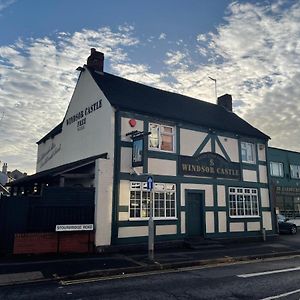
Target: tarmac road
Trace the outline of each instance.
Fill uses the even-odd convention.
[[[213,267],[201,267],[187,268],[180,270],[170,270],[165,273],[149,274],[150,273],[131,274],[130,277],[114,278],[84,279],[73,281],[54,282],[0,287],[0,299],[79,299],[132,299],[229,299],[300,299],[300,256],[280,259],[276,258],[258,261],[243,262]]]

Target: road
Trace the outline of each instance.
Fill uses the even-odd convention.
[[[200,268],[193,268],[178,270],[173,270],[163,273],[130,275],[129,277],[98,279],[90,282],[85,282],[85,280],[64,282],[52,282],[0,287],[0,299],[79,299],[154,299],[267,299],[300,299],[300,256],[281,259],[276,259],[210,267]]]

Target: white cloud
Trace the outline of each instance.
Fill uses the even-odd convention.
[[[134,35],[133,27],[126,25],[121,27],[115,32],[107,27],[91,30],[84,29],[74,33],[60,32],[54,37],[26,40],[19,40],[14,44],[0,47],[0,113],[5,110],[5,116],[0,124],[0,139],[2,147],[0,147],[0,159],[25,171],[32,171],[35,162],[34,143],[62,120],[73,90],[77,76],[76,67],[85,63],[88,49],[94,47],[105,53],[105,65],[115,74],[150,85],[184,94],[204,100],[215,102],[214,84],[207,76],[217,79],[218,95],[229,93],[233,95],[235,111],[252,124],[272,137],[271,145],[300,151],[300,137],[298,128],[300,128],[300,25],[300,3],[296,2],[292,5],[282,5],[280,0],[269,5],[245,3],[241,4],[234,2],[229,6],[224,22],[216,28],[216,32],[200,33],[195,39],[196,46],[187,48],[185,39],[176,45],[176,41],[168,41],[168,51],[155,60],[165,67],[155,73],[151,67],[151,62],[144,64],[133,59],[132,48],[143,54],[146,46],[152,49],[153,43],[141,43]]]
[[[15,0],[0,0],[0,11],[4,10],[5,9],[17,1]]]
[[[183,62],[183,61],[186,56],[186,54],[180,51],[171,51],[166,53],[167,59],[163,62],[168,65],[172,65],[174,66],[179,64]]]
[[[161,40],[167,39],[166,38],[166,33],[162,33],[160,34],[158,39]]]
[[[299,114],[300,110],[299,91],[300,43],[300,3],[296,2],[290,6],[282,6],[282,0],[266,6],[247,3],[241,4],[235,2],[230,5],[226,22],[218,27],[216,33],[201,34],[197,37],[199,53],[206,56],[208,60],[197,67],[193,67],[195,63],[188,68],[175,65],[171,71],[177,81],[172,87],[186,94],[214,102],[214,85],[207,79],[209,75],[217,79],[218,94],[231,93],[236,101],[235,111],[251,123],[272,137],[271,145],[288,148],[300,151],[300,138],[298,130],[300,126]],[[167,61],[169,67],[173,65]],[[206,40],[206,45],[202,42]]]
[[[199,34],[197,37],[197,41],[200,42],[206,42],[207,41],[207,37],[206,34]]]
[[[32,172],[35,164],[34,146],[37,141],[62,120],[75,85],[78,74],[75,70],[78,65],[85,63],[89,48],[94,47],[103,52],[113,65],[127,60],[127,54],[120,48],[136,45],[138,40],[132,37],[130,31],[122,32],[113,32],[108,28],[101,28],[97,31],[85,30],[71,34],[59,33],[60,38],[55,40],[48,37],[23,41],[19,40],[13,45],[0,47],[0,113],[4,111],[5,115],[0,125],[0,156],[2,161],[7,161],[10,167],[21,168],[25,171]]]

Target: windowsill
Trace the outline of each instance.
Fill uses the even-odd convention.
[[[148,151],[160,152],[165,153],[171,153],[175,154],[177,152],[173,151],[163,150],[155,148],[150,148],[149,146]]]
[[[242,165],[243,164],[255,165],[256,163],[256,161],[251,162],[249,161],[242,161]]]
[[[255,218],[261,218],[261,216],[260,215],[254,216],[249,216],[246,215],[242,216],[229,216],[230,218],[237,219],[252,218],[250,219]]]
[[[154,221],[159,221],[157,220],[163,221],[178,220],[178,218],[176,217],[170,217],[164,218],[160,217],[162,218],[153,218]],[[127,220],[132,221],[147,221],[150,219],[148,218],[130,218]]]
[[[278,178],[284,178],[284,176],[281,176],[271,175],[271,177]],[[300,179],[300,178],[299,177],[299,179]]]

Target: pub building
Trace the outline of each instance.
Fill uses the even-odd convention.
[[[66,186],[78,185],[95,188],[95,245],[99,251],[112,245],[147,243],[150,206],[150,192],[147,188],[147,179],[150,173],[154,181],[153,190],[153,210],[156,242],[165,241],[181,241],[193,237],[220,239],[255,237],[260,238],[263,230],[270,236],[274,234],[276,229],[273,225],[274,211],[269,196],[267,164],[267,150],[269,137],[232,112],[232,96],[227,94],[220,96],[215,104],[151,87],[110,74],[103,71],[104,55],[93,48],[86,64],[76,69],[81,72],[63,121],[38,142],[37,173],[30,178],[40,182],[42,177],[53,178],[51,184]],[[81,167],[83,163],[90,164],[92,176],[67,176],[64,171]]]
[[[300,153],[283,149],[269,147],[268,150],[269,163],[270,185],[271,199],[275,204],[276,212],[293,219],[300,217]]]

